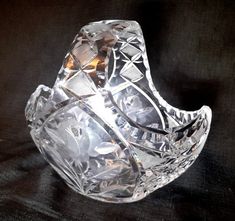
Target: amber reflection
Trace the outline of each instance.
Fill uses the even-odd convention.
[[[105,72],[105,68],[104,57],[99,55],[97,55],[83,70],[88,74],[89,74],[92,79],[96,85],[102,86],[104,84],[105,80],[106,79],[101,79],[98,73],[98,72],[103,73]]]
[[[64,65],[64,67],[70,69],[70,70],[75,69],[75,62],[72,56],[70,54],[66,59]]]

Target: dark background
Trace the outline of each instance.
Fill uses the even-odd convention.
[[[96,221],[105,220],[109,221],[156,220],[164,221],[171,220],[235,220],[235,125],[235,1],[204,0],[192,1],[174,0],[170,1],[164,0],[158,1],[142,0],[119,0],[115,1],[105,0],[90,0],[78,1],[26,1],[1,1],[0,6],[0,220],[92,220]],[[39,83],[52,86],[67,50],[74,37],[81,27],[91,21],[116,18],[137,20],[141,24],[145,37],[153,78],[157,88],[165,99],[172,105],[189,110],[197,109],[204,104],[211,106],[213,113],[212,128],[206,145],[200,156],[193,166],[179,178],[170,184],[156,191],[145,199],[137,203],[117,205],[102,203],[84,197],[72,191],[42,158],[31,139],[24,119],[24,108],[27,100]]]

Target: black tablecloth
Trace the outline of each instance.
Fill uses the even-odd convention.
[[[143,0],[115,0],[51,1],[9,1],[1,0],[0,5],[0,220],[114,220],[190,220],[235,220],[234,182],[235,178],[235,74],[235,2],[227,0],[171,0],[161,0],[157,1]],[[24,116],[24,108],[27,100],[39,83],[52,86],[67,50],[74,37],[81,27],[91,21],[116,18],[137,20],[141,24],[145,37],[152,74],[157,88],[165,99],[174,106],[189,110],[197,109],[204,104],[211,106],[213,113],[213,120],[210,135],[203,151],[193,166],[179,178],[170,184],[156,191],[145,199],[137,203],[116,205],[103,203],[86,198],[72,191],[44,160],[36,148],[29,135]]]

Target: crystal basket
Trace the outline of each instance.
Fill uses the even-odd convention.
[[[93,22],[83,27],[72,43],[71,47],[65,57],[57,78],[52,88],[40,84],[28,101],[25,112],[31,135],[36,145],[46,160],[71,188],[83,195],[102,201],[116,203],[123,203],[136,201],[142,199],[152,192],[177,178],[195,161],[202,149],[209,133],[212,115],[211,110],[207,105],[196,111],[184,111],[171,106],[160,96],[153,83],[150,72],[143,35],[139,25],[136,21],[110,20]]]

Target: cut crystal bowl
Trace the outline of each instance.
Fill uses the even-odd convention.
[[[198,111],[184,111],[171,106],[160,96],[153,83],[150,72],[143,35],[139,25],[136,21],[116,20],[107,20],[91,23],[83,27],[75,38],[64,60],[55,83],[52,88],[40,84],[28,101],[25,111],[27,121],[30,128],[30,133],[37,147],[48,162],[70,187],[81,194],[102,201],[116,203],[134,202],[143,198],[155,190],[169,183],[179,176],[195,161],[203,147],[208,135],[212,118],[211,110],[208,106],[204,106]]]

